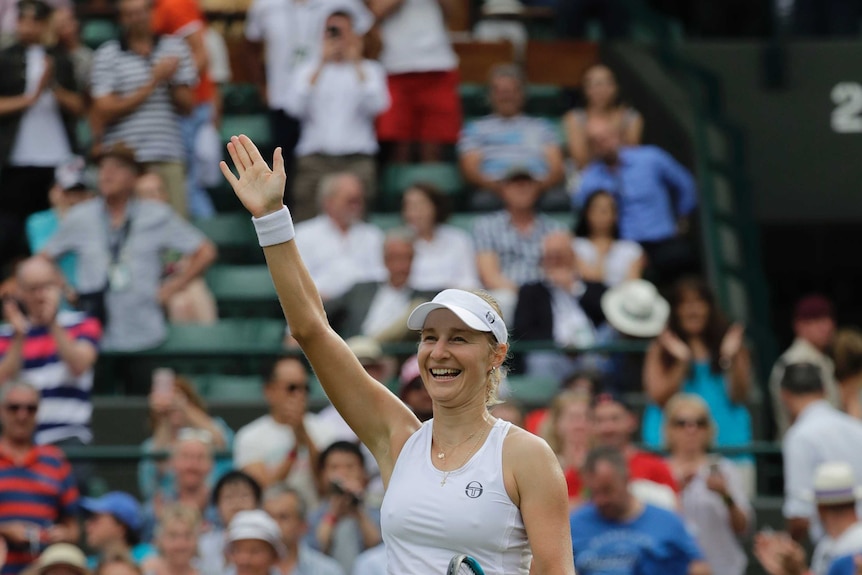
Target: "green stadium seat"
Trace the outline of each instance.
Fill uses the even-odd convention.
[[[558,117],[563,115],[566,110],[566,101],[563,89],[558,86],[552,85],[532,84],[527,86],[527,93],[525,110],[527,114],[541,116],[553,116]]]
[[[284,319],[256,319],[232,318],[220,320],[213,325],[175,324],[169,327],[168,336],[165,342],[151,353],[159,355],[164,354],[176,355],[189,354],[204,354],[209,356],[245,354],[280,348],[283,339],[284,327]]]
[[[487,87],[481,84],[463,83],[459,85],[459,95],[461,100],[463,116],[482,116],[490,113],[490,108],[487,96]]]
[[[219,214],[211,218],[196,221],[195,225],[219,248],[219,261],[226,263],[261,263],[263,259],[250,217],[246,212],[232,212],[231,213]]]
[[[216,401],[234,401],[238,400],[263,401],[263,383],[262,378],[255,376],[211,375],[203,378],[203,392],[207,400]]]
[[[384,231],[387,231],[403,225],[403,221],[399,212],[393,213],[374,212],[369,215],[369,222],[379,227]]]
[[[453,197],[456,204],[463,199],[464,183],[457,164],[451,163],[427,163],[425,164],[405,164],[388,166],[383,174],[382,185],[384,207],[391,209],[397,209],[400,205],[401,195],[406,188],[415,183],[424,182],[435,185],[443,192]]]
[[[257,87],[252,84],[242,83],[240,84],[226,84],[221,88],[224,110],[225,115],[242,115],[264,113],[267,109],[260,97]]]
[[[94,50],[107,41],[114,39],[118,37],[118,27],[111,19],[91,19],[83,23],[81,33],[81,38],[84,44]]]
[[[220,317],[282,317],[281,310],[268,268],[264,265],[216,265],[206,272],[206,282],[217,301]]]
[[[261,150],[262,154],[270,157],[266,158],[271,161],[272,138],[268,119],[267,115],[263,113],[257,114],[249,114],[227,115],[223,117],[220,131],[222,140],[225,144],[229,141],[231,136],[244,134],[253,140]]]
[[[509,375],[506,379],[505,385],[508,389],[512,397],[527,407],[538,407],[547,406],[559,389],[559,381],[553,378],[544,378],[530,377],[523,375]]]

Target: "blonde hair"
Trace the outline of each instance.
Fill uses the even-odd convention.
[[[499,396],[499,388],[508,371],[505,363],[509,356],[508,347],[506,355],[499,367],[493,368],[489,371],[486,386],[486,391],[485,404],[489,407],[501,403]],[[484,290],[472,290],[469,292],[479,297],[491,306],[494,311],[505,321],[499,304],[493,296]],[[506,345],[497,341],[493,334],[488,333],[489,344],[492,353],[498,353],[500,345]]]
[[[837,331],[834,341],[833,350],[835,369],[835,377],[840,382],[858,375],[862,372],[862,332],[855,328],[845,328]]]
[[[557,428],[560,418],[567,407],[574,404],[584,404],[589,409],[591,399],[590,395],[581,391],[569,390],[564,390],[553,398],[547,416],[542,423],[538,434],[547,442],[556,455],[562,453],[564,439],[557,433]]]
[[[201,526],[202,521],[200,512],[196,509],[187,505],[179,504],[174,504],[165,508],[159,515],[159,520],[156,529],[156,538],[160,537],[169,523],[176,522],[182,523],[190,527],[197,537]]]
[[[717,428],[708,405],[703,398],[697,395],[685,393],[678,393],[671,398],[667,403],[663,411],[664,417],[663,427],[665,447],[672,452],[673,446],[670,440],[670,431],[672,426],[672,422],[678,412],[683,409],[688,407],[692,407],[700,410],[706,418],[707,422],[707,436],[703,449],[706,451],[710,449],[714,443],[717,432]]]

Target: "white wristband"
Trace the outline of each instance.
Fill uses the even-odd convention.
[[[289,211],[287,207],[283,206],[281,210],[266,215],[259,218],[253,216],[252,220],[258,237],[260,247],[266,247],[288,242],[295,237],[294,225]]]

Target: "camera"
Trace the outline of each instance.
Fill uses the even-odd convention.
[[[350,495],[350,505],[356,507],[361,503],[361,499],[355,494],[344,489],[340,483],[336,481],[330,482],[330,488],[333,493],[339,495]]]

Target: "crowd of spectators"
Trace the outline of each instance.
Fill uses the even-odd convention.
[[[755,531],[756,466],[745,449],[757,436],[751,417],[754,372],[744,326],[728,320],[700,271],[691,233],[699,202],[694,176],[667,152],[643,142],[645,118],[623,99],[612,69],[598,62],[583,74],[584,103],[560,119],[565,144],[549,119],[526,114],[527,83],[518,64],[497,64],[488,77],[489,116],[462,118],[457,59],[443,17],[453,2],[439,0],[252,0],[244,24],[250,71],[268,115],[273,144],[281,147],[290,167],[285,199],[297,221],[297,245],[323,298],[328,317],[368,372],[391,387],[423,422],[433,415],[415,357],[389,357],[380,345],[416,341],[405,320],[410,310],[444,288],[483,289],[496,296],[518,342],[537,344],[512,358],[512,375],[560,383],[551,404],[527,412],[510,390],[492,413],[545,438],[558,456],[567,484],[578,573],[732,575],[747,572],[746,541]],[[213,217],[211,137],[221,121],[222,39],[210,29],[196,0],[117,0],[118,37],[91,51],[81,43],[74,7],[59,1],[19,0],[11,28],[0,0],[0,20],[12,43],[0,52],[0,262],[6,269],[0,347],[0,539],[7,548],[2,574],[266,575],[375,575],[387,572],[379,522],[384,483],[373,458],[332,407],[311,410],[313,375],[296,356],[279,357],[266,371],[262,388],[267,411],[237,430],[211,414],[193,381],[166,368],[154,371],[148,402],[151,435],[141,446],[137,494],[112,491],[90,498],[94,466],[68,462],[62,450],[92,444],[93,374],[101,353],[152,350],[164,341],[171,323],[214,324],[220,312],[204,278],[218,251],[194,223]],[[802,542],[817,544],[809,565],[815,575],[852,573],[862,542],[856,508],[862,479],[861,335],[853,330],[835,334],[835,311],[822,295],[800,300],[792,318],[796,340],[774,365],[768,387],[783,448],[786,532],[761,532],[754,537],[754,554],[770,575],[795,575],[808,569]],[[439,162],[451,155],[469,189],[470,231],[449,224],[452,198],[429,182],[413,181],[400,192],[400,226],[385,232],[367,217],[379,205],[380,165]],[[594,9],[611,35],[623,24],[616,2],[572,2],[559,13],[573,20]],[[619,343],[643,344],[643,365],[622,354],[589,350]],[[383,46],[378,59],[368,58],[365,35],[375,26]],[[486,13],[519,11],[520,3],[487,1]],[[92,149],[79,148],[77,125],[87,121]],[[736,447],[744,450],[721,458],[712,450]]]

